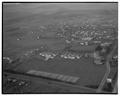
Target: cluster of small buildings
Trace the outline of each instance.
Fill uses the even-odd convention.
[[[61,28],[62,28],[60,32],[59,30],[59,33],[56,34],[61,37],[66,39],[65,42],[69,44],[69,43],[74,42],[82,41],[84,42],[79,44],[84,45],[89,45],[89,41],[93,42],[94,43],[101,43],[101,40],[104,39],[111,39],[112,41],[113,37],[113,35],[112,37],[110,33],[112,33],[107,31],[109,30],[105,29],[103,30],[101,27],[102,26],[93,26],[89,24],[81,26],[78,24],[78,25],[74,27],[74,24],[66,24],[68,23],[64,24]],[[98,30],[97,31],[97,27],[100,27],[100,29]],[[90,32],[89,30],[90,28]],[[107,34],[108,33],[110,34]],[[105,35],[106,34],[108,35]]]
[[[74,59],[80,59],[82,57],[86,58],[91,57],[93,58],[93,53],[84,53],[83,55],[83,53],[79,55],[79,54],[80,53],[76,54],[69,52],[64,52],[66,53],[62,53],[60,56],[59,54],[60,58],[69,59],[73,60]],[[50,52],[42,52],[40,53],[39,54],[39,55],[45,57],[45,61],[47,61],[47,60],[55,58],[58,54],[57,54]]]
[[[6,88],[8,88],[8,90],[11,89],[9,90],[13,89],[11,90],[14,91],[16,93],[20,92],[18,93],[24,92],[24,88],[30,86],[31,84],[32,83],[28,80],[25,80],[12,77],[7,77],[5,81],[8,83],[3,86]],[[11,88],[11,87],[12,87],[13,88]]]
[[[3,57],[3,60],[7,60],[10,64],[13,60],[8,57]]]
[[[118,56],[116,55],[115,54],[112,58],[111,62],[110,60],[110,64],[113,68],[114,67],[118,66]]]
[[[52,59],[57,55],[51,52],[42,52],[40,53],[39,54],[39,55],[45,57],[45,61],[50,60],[48,59]]]
[[[96,47],[94,54],[94,63],[97,64],[101,64],[99,65],[104,64],[104,62],[106,58],[106,57],[110,51],[110,48],[112,43],[108,42],[104,42],[106,43],[102,43]]]
[[[69,59],[80,59],[82,56],[76,54],[66,53],[59,56],[62,58]]]
[[[35,52],[38,52],[40,50],[37,48],[35,49],[33,49],[24,53],[24,56],[28,57],[35,54]]]

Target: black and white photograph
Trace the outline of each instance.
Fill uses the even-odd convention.
[[[118,94],[118,2],[1,2],[2,8],[2,94]]]

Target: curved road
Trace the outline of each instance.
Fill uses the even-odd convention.
[[[96,93],[100,93],[101,92],[103,87],[104,87],[104,83],[105,84],[108,77],[110,73],[110,66],[109,61],[111,60],[112,56],[114,53],[117,47],[115,43],[115,46],[113,45],[114,46],[111,52],[108,56],[106,62],[106,66],[107,70],[98,88],[96,92]]]

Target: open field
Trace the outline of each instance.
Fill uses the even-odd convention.
[[[14,70],[21,72],[25,72],[25,73],[30,70],[38,70],[48,72],[60,74],[74,76],[80,77],[80,79],[77,84],[80,85],[84,86],[87,85],[91,85],[91,84],[95,85],[99,85],[100,82],[105,73],[106,67],[105,69],[105,65],[95,66],[97,65],[93,64],[93,60],[92,60],[89,58],[81,58],[81,60],[72,60],[58,59],[45,61],[33,58],[27,62],[20,65],[15,69]]]

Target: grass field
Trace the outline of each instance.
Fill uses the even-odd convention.
[[[79,60],[69,60],[57,58],[55,60],[51,60],[51,59],[47,61],[40,60],[40,59],[33,58],[27,62],[24,63],[20,65],[15,69],[14,70],[21,72],[25,72],[25,73],[30,70],[35,70],[48,72],[53,73],[67,75],[80,77],[80,79],[77,84],[80,85],[84,86],[87,85],[99,85],[100,82],[106,71],[106,69],[105,65],[100,65],[98,66],[94,64],[92,59],[90,58],[82,58]]]

